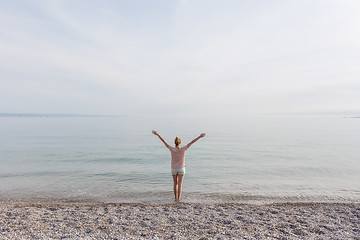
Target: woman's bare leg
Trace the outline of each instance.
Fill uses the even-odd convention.
[[[182,184],[184,176],[185,175],[177,175],[177,185],[178,189],[177,190],[178,196],[177,200],[180,201],[182,189]]]
[[[178,196],[177,191],[177,187],[178,183],[177,178],[178,175],[172,175],[174,184],[174,192],[175,200],[176,202],[178,198],[177,194]]]

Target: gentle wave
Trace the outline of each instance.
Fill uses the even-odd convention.
[[[174,202],[173,192],[143,192],[139,193],[129,192],[125,192],[121,194],[109,192],[104,192],[96,194],[83,191],[71,191],[59,194],[59,193],[47,191],[36,195],[26,192],[20,192],[9,194],[2,192],[1,193],[0,201],[11,201],[44,202],[77,202],[118,203],[138,203],[151,204],[170,203]],[[325,195],[313,196],[304,195],[292,196],[275,196],[253,195],[220,194],[214,193],[207,193],[207,194],[196,192],[192,193],[188,192],[184,192],[182,198],[182,202],[187,203],[202,203],[206,204],[221,203],[232,203],[255,204],[289,203],[310,202],[343,203],[360,203],[359,197],[352,197],[334,196],[330,197]]]
[[[72,159],[64,159],[60,161],[66,163],[72,162],[70,163],[85,163],[83,164],[90,163],[101,163],[105,164],[110,163],[126,163],[130,162],[131,163],[143,161],[139,158],[133,158],[115,157],[108,158],[98,157],[100,158],[84,159],[76,159],[78,158]]]

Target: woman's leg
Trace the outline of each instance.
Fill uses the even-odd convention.
[[[174,189],[175,201],[178,199],[177,194],[177,184],[178,186],[177,177],[179,175],[172,175],[174,184]]]
[[[184,176],[185,175],[177,175],[177,184],[178,190],[177,188],[178,192],[177,190],[178,197],[177,200],[180,201],[182,188],[182,184]]]

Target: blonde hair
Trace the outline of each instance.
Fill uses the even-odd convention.
[[[178,146],[181,144],[181,139],[180,138],[176,136],[175,141],[175,145]]]

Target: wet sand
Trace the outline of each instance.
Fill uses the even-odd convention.
[[[89,203],[39,203],[0,202],[0,239],[153,239],[360,239],[360,203],[289,203],[267,204],[192,204],[188,203],[160,204],[111,204]]]

